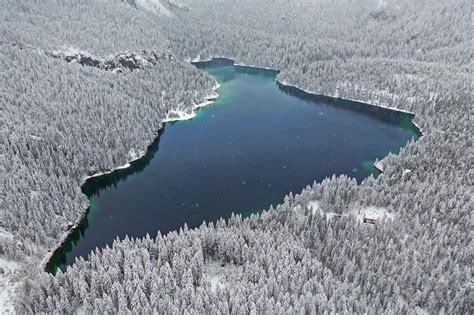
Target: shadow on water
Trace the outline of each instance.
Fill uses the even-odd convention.
[[[408,129],[421,137],[421,133],[419,130],[412,122],[414,115],[410,113],[403,112],[391,109],[372,105],[360,102],[314,94],[306,92],[296,87],[285,85],[276,80],[276,83],[279,89],[286,94],[308,102],[321,102],[332,105],[345,110],[356,113],[360,113],[392,126],[400,126],[405,129]]]
[[[129,176],[141,172],[148,166],[155,156],[159,149],[159,144],[161,136],[165,133],[167,123],[172,125],[172,121],[164,124],[162,128],[158,132],[156,139],[148,147],[144,156],[130,163],[130,167],[121,169],[114,170],[113,172],[99,176],[88,178],[81,188],[82,192],[87,196],[99,194],[101,190],[104,190],[110,187],[117,187],[117,184],[121,182],[126,181]]]
[[[82,193],[89,197],[89,202],[91,202],[90,197],[95,195],[99,195],[101,191],[111,187],[116,187],[121,182],[126,181],[128,177],[144,170],[150,163],[159,149],[160,137],[164,134],[167,124],[173,124],[173,122],[169,122],[164,124],[162,128],[158,132],[156,139],[148,147],[145,155],[142,157],[130,163],[130,167],[116,170],[110,173],[99,176],[88,178],[81,188]],[[60,266],[66,266],[66,254],[72,251],[73,247],[84,237],[85,233],[89,226],[89,214],[92,207],[88,207],[84,216],[80,223],[68,236],[64,242],[55,252],[45,266],[46,271],[50,273],[55,274]]]

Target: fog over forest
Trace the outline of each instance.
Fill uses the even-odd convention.
[[[472,312],[473,184],[472,27],[472,2],[465,0],[298,0],[75,0],[4,0],[0,2],[0,278],[0,313],[175,314],[210,314],[431,313],[464,314]],[[55,276],[44,271],[45,260],[63,241],[71,224],[78,224],[89,204],[80,187],[88,176],[112,170],[142,156],[170,113],[189,112],[213,93],[216,82],[190,62],[225,56],[239,63],[279,69],[278,81],[307,91],[407,111],[415,115],[414,121],[424,135],[380,161],[384,171],[378,178],[369,177],[359,184],[348,176],[332,177],[287,194],[284,203],[244,219],[239,214],[189,230],[185,225],[179,232],[116,240],[111,248],[98,249]],[[372,224],[361,223],[358,215],[367,209],[388,212],[391,218]]]

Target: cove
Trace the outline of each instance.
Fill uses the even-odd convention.
[[[52,256],[45,269],[54,274],[58,268],[64,269],[81,255],[85,260],[92,250],[111,246],[115,238],[153,236],[159,231],[164,234],[182,227],[185,223],[191,228],[222,218],[229,218],[232,212],[248,215],[281,203],[290,191],[298,193],[307,185],[333,175],[346,174],[360,181],[377,171],[371,166],[376,158],[381,158],[390,152],[396,152],[410,140],[421,135],[412,123],[413,115],[356,102],[314,95],[276,82],[277,71],[235,65],[229,59],[213,59],[212,61],[196,63],[196,67],[208,72],[220,85],[219,96],[212,105],[199,110],[193,119],[166,123],[144,157],[131,163],[131,167],[88,179],[81,189],[89,198],[90,208],[79,226]]]

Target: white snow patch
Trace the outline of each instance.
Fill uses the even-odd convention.
[[[157,15],[162,15],[170,17],[174,15],[158,0],[136,0],[137,5],[138,5],[144,9],[153,13]]]
[[[334,217],[337,216],[341,216],[341,214],[333,212],[324,212],[320,206],[318,201],[311,201],[310,203],[309,201],[307,208],[311,211],[313,215],[317,213],[318,212],[322,215],[326,215],[326,219],[329,221],[330,220]]]
[[[0,227],[0,238],[4,238],[12,240],[14,237],[14,235],[10,232],[6,230],[2,227]]]
[[[209,95],[205,97],[205,101],[202,103],[196,105],[190,110],[192,111],[186,111],[179,109],[170,110],[167,116],[163,121],[164,122],[179,121],[186,120],[194,118],[196,114],[195,110],[199,108],[204,107],[208,105],[213,103],[214,101],[218,96],[217,92],[215,91],[221,86],[217,83],[216,83],[213,88],[213,92]]]
[[[382,0],[379,0],[378,7],[378,9],[382,9],[386,8],[387,4],[387,2]]]
[[[379,161],[377,163],[376,161],[373,165],[376,169],[383,173],[384,172],[384,168],[383,164]]]
[[[424,309],[419,307],[420,306],[417,306],[414,308],[415,314],[420,315],[429,315],[430,313]]]
[[[80,54],[88,57],[92,57],[92,55],[86,51],[76,48],[72,46],[62,46],[61,49],[52,51],[51,54],[56,57],[65,56],[76,56]]]
[[[355,208],[350,211],[345,213],[325,212],[320,206],[319,201],[310,201],[307,206],[307,209],[311,211],[314,216],[318,211],[321,215],[325,214],[328,221],[336,216],[340,216],[344,217],[349,216],[354,216],[357,222],[363,223],[363,219],[366,218],[377,220],[375,222],[387,220],[392,220],[395,218],[395,214],[390,212],[388,209],[381,207],[376,207],[372,206],[360,208]],[[295,207],[295,211],[301,210],[297,207]]]
[[[0,258],[0,314],[5,314],[14,313],[14,307],[13,298],[15,294],[15,291],[19,283],[15,279],[20,266],[17,262],[7,260],[3,258]]]
[[[241,277],[244,269],[240,266],[233,265],[229,265],[221,266],[220,262],[214,261],[209,261],[204,264],[203,273],[203,282],[209,284],[213,293],[218,288],[222,289],[227,286],[238,281]]]
[[[312,201],[308,203],[308,209],[311,210],[313,215],[318,211],[322,211],[320,209],[319,202],[317,201]]]
[[[298,220],[300,224],[303,224],[306,217],[305,213],[300,205],[297,205],[297,206],[293,208],[294,213],[295,211],[295,216],[297,220]],[[307,209],[310,210],[310,208],[308,205]]]
[[[241,62],[237,63],[236,64],[234,60],[234,66],[241,67],[253,68],[258,69],[263,69],[267,70],[278,71],[277,69],[269,67],[261,66],[252,65],[243,63]]]
[[[378,207],[370,206],[368,207],[357,209],[353,209],[350,213],[350,215],[352,215],[356,218],[357,222],[361,222],[362,223],[364,218],[374,219],[374,220],[378,221],[393,220],[396,216],[387,209],[382,207]]]
[[[279,71],[278,69],[269,67],[252,65],[250,64],[246,64],[242,62],[238,62],[238,64],[233,58],[219,55],[220,56],[209,56],[208,58],[202,59],[201,58],[199,54],[194,58],[193,59],[189,58],[186,59],[191,60],[191,62],[208,62],[213,60],[214,59],[225,59],[233,61],[233,65],[237,67],[245,67],[249,68],[262,69],[274,71]]]
[[[402,173],[402,175],[405,175],[410,173],[413,171],[410,169],[404,169]]]
[[[135,151],[135,149],[133,148],[131,148],[128,153],[128,154],[130,161],[133,161],[143,156],[145,153],[144,151],[140,150]]]
[[[114,168],[110,170],[95,173],[91,175],[87,176],[84,177],[83,182],[84,183],[87,179],[100,176],[111,173],[116,170],[125,169],[129,167],[133,161],[137,160],[143,157],[144,156],[146,152],[142,150],[137,150],[136,152],[134,148],[130,149],[128,154],[129,156],[129,162],[123,165]]]
[[[44,138],[31,134],[30,133],[30,137],[35,140],[40,141],[40,140],[44,140]]]
[[[75,312],[76,315],[84,315],[86,314],[85,310],[83,306],[81,306],[77,308]]]

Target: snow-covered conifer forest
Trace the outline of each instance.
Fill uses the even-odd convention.
[[[208,314],[431,313],[472,314],[472,228],[473,196],[472,3],[467,0],[235,0],[2,0],[0,8],[0,313],[119,313]],[[189,62],[213,57],[228,57],[245,64],[279,69],[278,80],[305,90],[413,112],[423,137],[380,161],[385,172],[376,179],[370,177],[360,184],[345,176],[330,178],[288,195],[284,203],[247,219],[237,215],[190,230],[185,226],[179,232],[136,239],[117,240],[111,248],[100,249],[54,276],[44,271],[44,258],[64,240],[69,222],[78,223],[89,205],[80,188],[87,176],[112,170],[142,156],[172,110],[189,111],[212,93],[215,81]],[[360,214],[368,209],[390,214],[375,225],[360,223]]]

